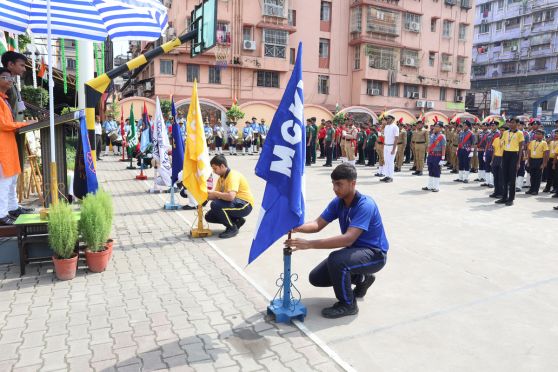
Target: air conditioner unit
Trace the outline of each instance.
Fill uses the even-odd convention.
[[[380,95],[380,90],[378,89],[374,89],[370,88],[372,89],[367,89],[367,95],[375,96]]]
[[[426,106],[426,102],[421,100],[420,100],[416,102],[416,107],[420,108],[424,108]]]
[[[243,47],[244,50],[256,50],[256,42],[252,40],[244,40]]]
[[[410,57],[406,57],[403,64],[406,66],[416,66],[416,60],[414,58]]]
[[[464,97],[462,96],[456,96],[455,98],[455,102],[462,102],[464,101]]]
[[[417,22],[411,22],[409,25],[410,30],[414,32],[419,32],[420,30],[420,24]]]
[[[152,82],[148,81],[145,84],[145,90],[150,91],[152,90]]]
[[[431,109],[435,108],[434,107],[434,102],[432,101],[426,101],[426,108]]]
[[[406,98],[417,99],[419,98],[419,93],[417,92],[410,92],[406,95],[409,96]]]

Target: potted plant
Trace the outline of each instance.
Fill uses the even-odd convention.
[[[102,205],[95,194],[88,194],[82,201],[79,229],[86,246],[85,254],[88,267],[91,272],[101,272],[105,270],[109,260],[110,252],[106,244],[106,229],[105,214],[102,208]]]
[[[104,220],[105,224],[104,225],[103,236],[106,236],[106,244],[109,251],[109,260],[111,259],[112,255],[113,246],[114,240],[110,238],[109,239],[112,228],[112,226],[114,211],[113,204],[111,195],[103,190],[100,189],[96,194],[96,197],[101,205],[102,210],[105,216]]]
[[[76,275],[78,255],[74,251],[78,236],[77,223],[73,215],[71,207],[66,203],[61,201],[50,206],[48,224],[49,235],[48,237],[50,246],[54,252],[53,259],[56,275],[59,280],[68,280],[73,279]]]
[[[225,113],[230,122],[231,121],[236,123],[239,120],[243,119],[245,115],[236,104],[233,104],[229,110]]]

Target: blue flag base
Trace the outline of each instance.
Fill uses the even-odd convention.
[[[292,251],[290,247],[285,247],[283,251],[284,255],[284,271],[279,280],[282,280],[282,284],[277,292],[276,297],[271,302],[267,309],[267,314],[273,317],[276,323],[289,323],[293,320],[303,321],[307,314],[307,308],[301,303],[300,299],[295,299],[292,295],[292,291],[291,287],[295,289],[300,294],[296,288],[292,283],[292,279],[296,280],[297,276],[295,274],[291,277],[291,259]]]
[[[175,195],[174,186],[171,186],[170,190],[171,198],[170,202],[164,204],[164,209],[167,210],[176,210],[181,209],[181,206],[175,203]]]

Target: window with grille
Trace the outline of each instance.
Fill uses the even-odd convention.
[[[193,82],[195,81],[200,82],[199,74],[200,70],[200,66],[198,65],[193,64],[189,64],[185,67],[187,67],[187,82]]]
[[[428,94],[427,95],[428,91],[428,87],[427,86],[423,86],[422,89],[422,98],[427,98]]]
[[[399,97],[399,84],[388,85],[388,96],[393,97]]]
[[[396,49],[389,48],[385,48],[373,46],[367,46],[367,53],[369,60],[369,67],[377,69],[396,69],[397,65],[398,57],[398,53]]]
[[[534,64],[533,65],[532,70],[544,70],[546,67],[547,58],[539,58],[534,60]]]
[[[506,19],[505,21],[505,25],[506,29],[514,29],[520,26],[521,21],[521,17],[516,17],[514,18]]]
[[[319,43],[319,57],[322,58],[329,58],[330,40],[328,39],[320,38]]]
[[[485,34],[490,32],[490,24],[486,23],[484,23],[479,25],[479,34]]]
[[[218,22],[217,25],[216,39],[217,43],[222,44],[230,44],[231,40],[230,35],[230,27],[229,23],[222,22]]]
[[[473,75],[476,76],[482,76],[486,75],[486,66],[474,66],[472,70]]]
[[[457,57],[457,72],[461,74],[464,74],[465,72],[465,64],[466,58],[464,57]]]
[[[479,6],[480,13],[485,17],[486,17],[488,12],[489,12],[491,7],[491,3],[484,3]]]
[[[508,63],[504,63],[502,66],[502,73],[505,74],[511,74],[516,73],[517,68],[517,64],[514,62],[510,62]]]
[[[395,36],[399,34],[399,18],[398,13],[386,10],[381,10],[371,6],[368,7],[367,20],[367,32],[372,33],[376,32],[383,34],[391,35]]]
[[[459,27],[459,40],[463,40],[462,41],[466,40],[466,38],[468,27],[466,24],[460,24]]]
[[[173,61],[171,60],[160,60],[160,74],[163,75],[173,75]]]
[[[451,38],[452,34],[453,21],[445,20],[443,22],[443,27],[442,36],[444,37]]]
[[[446,101],[447,88],[445,87],[440,87],[439,96],[439,100],[442,101]]]
[[[453,71],[452,70],[452,68],[451,55],[447,54],[442,54],[441,65],[441,70],[445,72]]]
[[[75,70],[76,66],[76,61],[75,59],[67,58],[66,63],[67,69],[74,70]]]
[[[412,98],[417,97],[418,99],[419,91],[419,86],[417,85],[408,84],[404,84],[404,97],[408,98]]]
[[[496,21],[496,31],[501,31],[502,27],[502,21],[498,21],[497,23]]]
[[[331,18],[331,3],[328,1],[321,1],[320,14],[320,20],[325,22],[329,22]]]
[[[250,26],[244,26],[243,29],[243,40],[246,41],[250,41],[254,40],[252,37],[252,27]]]
[[[288,24],[291,26],[296,26],[296,10],[290,9],[288,12]]]
[[[264,55],[269,57],[282,58],[286,58],[286,47],[288,43],[288,32],[286,31],[279,30],[263,29],[264,45]]]
[[[420,32],[421,16],[413,13],[405,13],[405,30],[415,32]]]
[[[286,18],[285,4],[285,0],[263,0],[263,15],[268,16],[273,16],[277,17]]]
[[[257,71],[257,86],[261,87],[278,88],[279,88],[279,73],[275,71]]]
[[[498,5],[497,3],[498,9],[498,10],[502,10],[504,7],[504,0],[498,0]]]
[[[433,52],[429,52],[429,66],[433,67],[435,63],[435,54],[437,53]]]
[[[410,50],[404,50],[401,55],[401,64],[405,66],[414,67],[418,67],[419,65],[419,58],[418,51]]]
[[[323,75],[319,75],[318,78],[318,93],[321,94],[329,94],[329,76]]]
[[[430,29],[431,27],[431,32],[436,32],[437,24],[437,19],[435,18],[431,18]]]
[[[221,84],[221,70],[218,68],[214,66],[209,66],[209,83],[212,84]]]
[[[362,30],[362,8],[360,7],[355,7],[351,9],[350,18],[350,32],[355,32],[360,33]]]
[[[367,79],[367,94],[370,95],[378,95],[382,96],[383,94],[383,83],[380,81]]]
[[[361,52],[361,48],[360,45],[356,45],[355,47],[354,45],[354,69],[356,70],[360,69]]]

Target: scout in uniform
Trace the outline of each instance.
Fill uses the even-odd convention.
[[[504,150],[502,160],[503,184],[503,197],[495,202],[498,204],[504,204],[507,206],[512,206],[515,197],[517,170],[519,169],[521,160],[524,142],[525,141],[523,133],[517,129],[519,123],[519,119],[513,119],[510,123],[510,130],[505,131],[502,136],[502,145],[504,146]]]
[[[459,137],[461,132],[463,128],[463,124],[458,123],[457,124],[454,131],[453,130],[452,141],[452,169],[451,173],[459,173],[458,160],[457,151],[458,153]]]
[[[468,179],[470,171],[470,159],[472,159],[475,142],[474,134],[471,130],[471,124],[467,119],[464,124],[465,124],[464,129],[460,134],[458,140],[458,152],[457,152],[459,164],[459,178],[453,181],[458,182],[468,183]]]
[[[399,124],[400,130],[398,138],[398,144],[395,163],[395,172],[400,172],[404,161],[405,154],[405,150],[407,146],[407,133],[406,128],[401,121],[403,120],[401,118]]]
[[[366,136],[367,138],[365,124],[362,124],[360,129],[357,135],[357,144],[358,156],[358,160],[357,164],[365,165],[366,163],[365,154],[365,150]]]
[[[557,163],[556,159],[556,154],[558,150],[558,131],[554,131],[552,135],[552,140],[549,144],[549,159],[547,167],[548,171],[547,179],[547,183],[543,191],[544,192],[550,192],[555,193],[558,189],[558,172],[556,169]]]
[[[246,121],[242,132],[243,136],[243,146],[244,144],[243,153],[243,157],[247,152],[249,155],[253,155],[253,148],[252,144],[253,138],[253,131],[250,122]]]
[[[411,141],[413,130],[413,126],[408,124],[406,128],[407,136],[406,140],[406,144],[404,152],[405,157],[404,161],[405,165],[410,163],[411,155]]]
[[[253,135],[252,141],[252,145],[251,152],[254,153],[258,153],[258,148],[260,141],[259,125],[257,121],[256,117],[252,117],[252,121],[250,125],[250,126],[252,130],[252,137]]]
[[[491,143],[491,146],[493,150],[493,154],[491,164],[491,168],[494,185],[494,192],[490,196],[491,198],[495,198],[499,199],[503,197],[504,188],[503,187],[503,176],[502,161],[503,153],[504,149],[502,141],[502,136],[504,132],[510,128],[504,125],[500,125],[498,132],[494,136]]]
[[[500,136],[498,131],[496,123],[497,122],[493,121],[488,124],[489,126],[489,130],[485,138],[483,162],[484,164],[484,175],[486,179],[485,183],[481,184],[481,186],[492,187],[494,186],[494,178],[492,172],[491,166],[492,158],[494,154],[494,150],[493,143],[495,138]]]
[[[415,171],[412,175],[419,175],[419,176],[423,174],[424,162],[427,147],[429,139],[429,134],[423,127],[423,122],[419,121],[417,124],[417,129],[413,133],[411,140],[414,151],[415,165]]]
[[[211,154],[211,146],[213,142],[213,130],[210,126],[208,121],[207,120],[204,124],[204,134],[205,134],[208,151],[209,154]]]
[[[384,177],[384,137],[383,133],[386,121],[383,118],[381,122],[380,132],[378,136],[378,139],[376,143],[375,149],[378,157],[379,167],[378,173],[375,174],[376,177]]]
[[[355,143],[358,134],[358,130],[355,125],[354,121],[350,121],[350,126],[343,133],[345,153],[347,157],[347,161],[351,164],[355,165]]]
[[[306,134],[306,158],[305,165],[309,167],[312,163],[312,146],[316,147],[315,146],[315,142],[313,142],[313,136],[314,128],[312,125],[312,119],[310,118],[306,120],[306,128],[305,126]]]
[[[475,182],[485,182],[486,180],[485,163],[484,156],[486,149],[486,145],[488,137],[490,132],[488,129],[488,123],[483,123],[483,128],[478,132],[477,137],[477,141],[476,152],[478,159],[478,173],[479,175]]]
[[[312,117],[311,119],[312,123],[312,129],[313,129],[312,133],[311,154],[311,163],[314,164],[316,163],[317,155],[317,145],[318,127],[316,124],[316,117]]]
[[[517,171],[516,188],[516,192],[520,192],[524,186],[524,184],[530,186],[530,180],[526,175],[526,169],[525,165],[527,157],[527,149],[531,140],[531,136],[528,131],[525,130],[525,123],[522,121],[518,121],[518,131],[522,132],[524,140],[523,149],[519,152],[520,159],[519,168]],[[537,122],[534,122],[531,124],[537,128]]]
[[[267,138],[268,129],[265,123],[265,119],[263,117],[260,122],[259,127],[260,145],[263,149],[263,146],[265,142],[266,136]]]
[[[529,195],[538,195],[543,169],[547,166],[549,155],[549,148],[547,143],[544,139],[544,130],[538,129],[535,134],[534,140],[530,141],[528,148],[528,152],[526,164],[527,167],[531,176],[531,188],[525,193]]]
[[[222,127],[220,123],[218,121],[214,126],[213,130],[215,139],[216,153],[217,154],[222,154],[222,150],[224,141],[224,132]]]
[[[475,147],[472,152],[473,152],[473,156],[471,158],[471,162],[470,169],[471,173],[477,173],[479,168],[479,162],[478,151],[476,147],[475,145]],[[481,132],[479,130],[478,123],[473,124],[473,133],[475,141],[473,143],[478,144],[480,137],[479,137]]]
[[[335,145],[335,130],[332,125],[332,120],[326,121],[326,125],[325,129],[326,131],[324,139],[324,148],[326,156],[326,163],[322,166],[332,167],[333,153]]]
[[[376,158],[375,145],[378,138],[376,129],[373,127],[367,137],[366,142],[366,150],[368,161],[367,167],[368,166],[374,166],[376,162]]]
[[[231,122],[229,126],[228,137],[229,154],[235,156],[237,156],[237,150],[236,145],[237,147],[238,132],[238,128],[236,128],[236,124],[235,122]]]
[[[433,132],[430,136],[429,146],[427,152],[428,152],[427,163],[429,175],[429,179],[428,186],[422,188],[425,191],[439,192],[439,189],[441,172],[441,168],[445,163],[445,152],[447,143],[445,136],[442,132],[443,126],[443,122],[439,121],[433,125]]]

